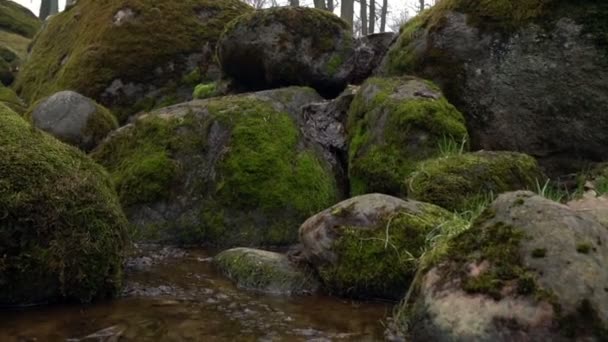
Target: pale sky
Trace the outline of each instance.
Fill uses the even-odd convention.
[[[410,16],[415,13],[415,7],[419,0],[388,0],[389,6],[389,13],[387,22],[389,26],[392,21],[392,18],[400,17],[402,13],[406,8]],[[37,15],[40,7],[40,0],[12,0],[30,9],[33,13]],[[59,7],[61,11],[65,6],[65,0],[59,0]],[[310,5],[312,5],[312,0],[301,0],[301,5],[307,5],[310,1]],[[289,2],[286,0],[276,0],[280,4]],[[377,7],[380,8],[381,0],[375,0],[378,4]],[[356,13],[355,16],[357,16],[358,10],[357,4],[355,4],[355,9]],[[337,6],[337,11],[339,11],[339,6]],[[432,0],[427,1],[431,2]],[[178,1],[180,0],[173,0]]]

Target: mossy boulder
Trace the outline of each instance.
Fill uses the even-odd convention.
[[[221,252],[213,260],[214,264],[220,272],[236,283],[238,287],[267,293],[280,294],[291,294],[314,293],[319,287],[319,283],[312,271],[304,266],[298,266],[292,263],[286,255],[274,252],[248,248],[235,248]]]
[[[415,169],[418,162],[438,155],[440,143],[446,140],[459,142],[467,140],[467,132],[462,114],[444,98],[439,89],[429,82],[411,77],[393,78],[370,78],[361,87],[350,107],[347,123],[347,130],[349,146],[349,173],[352,195],[376,192],[394,195],[406,193],[405,180]]]
[[[121,287],[122,277],[123,250],[126,245],[126,229],[127,223],[108,175],[101,167],[77,150],[32,127],[23,119],[6,107],[0,104],[0,197],[0,305],[14,305],[71,300],[86,302],[94,299],[116,294]]]
[[[420,163],[407,181],[409,197],[421,201],[432,203],[452,211],[462,211],[470,209],[487,199],[505,192],[520,190],[530,190],[541,184],[545,184],[545,179],[535,159],[524,154],[512,152],[497,152],[482,151],[478,152],[453,155],[434,159]]]
[[[322,147],[303,136],[299,128],[301,105],[321,99],[311,88],[288,88],[271,91],[193,101],[159,110],[141,117],[132,124],[118,130],[91,155],[111,172],[122,202],[132,223],[139,227],[140,232],[148,234],[157,233],[153,238],[184,243],[204,243],[228,246],[284,245],[297,241],[297,227],[305,218],[335,202],[340,195],[331,163],[323,157]]]
[[[465,223],[451,213],[435,205],[378,194],[369,194],[352,198],[342,202],[313,216],[303,223],[299,231],[303,258],[314,265],[326,289],[338,295],[361,298],[375,298],[398,299],[405,294],[416,272],[417,260],[429,246],[427,235],[435,230],[464,227]]]
[[[72,91],[62,91],[42,100],[38,101],[27,115],[31,119],[33,126],[45,131],[60,140],[88,152],[98,145],[112,130],[118,128],[118,124],[116,118],[104,107],[98,104],[93,100]]]
[[[23,114],[27,110],[25,104],[16,94],[13,90],[0,84],[0,103],[1,103],[8,107],[12,110],[19,114]]]
[[[353,56],[354,42],[348,24],[330,12],[312,8],[296,7],[282,7],[260,10],[244,15],[231,22],[222,36],[218,50],[218,54],[222,68],[226,76],[234,80],[235,84],[246,90],[258,90],[293,85],[313,86],[321,95],[333,97],[338,94],[345,88],[352,65],[348,61]]]
[[[608,261],[608,230],[590,216],[528,192],[521,191],[501,195],[477,220],[470,229],[453,238],[445,254],[422,275],[410,307],[403,309],[411,340],[430,341],[507,341],[518,340],[559,341],[579,340],[602,341],[608,337],[608,292],[606,288],[608,272],[605,266]]]
[[[0,30],[15,33],[24,37],[33,38],[41,25],[40,20],[30,11],[26,8],[13,1],[7,0],[0,0]]]
[[[30,56],[23,66],[16,83],[17,93],[30,103],[61,90],[70,89],[93,99],[112,110],[121,120],[136,112],[156,106],[191,98],[193,88],[196,83],[208,77],[216,67],[214,60],[215,45],[226,24],[236,17],[251,10],[249,6],[237,0],[214,1],[208,0],[113,0],[109,1],[79,0],[75,5],[50,19],[33,43]],[[192,73],[200,77],[192,84]]]
[[[561,175],[579,171],[588,161],[602,161],[608,159],[608,121],[604,120],[608,106],[608,83],[604,81],[608,76],[608,5],[605,1],[545,0],[518,1],[446,0],[407,23],[401,30],[400,36],[387,54],[382,69],[386,75],[414,75],[432,80],[441,87],[447,97],[466,117],[473,149],[520,151],[536,157],[551,175]]]

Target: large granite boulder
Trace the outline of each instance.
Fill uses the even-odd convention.
[[[347,84],[352,66],[348,61],[353,57],[354,40],[346,22],[329,12],[313,8],[295,7],[281,7],[256,11],[240,17],[229,25],[223,35],[219,44],[218,55],[225,75],[233,80],[237,86],[243,89],[256,90],[295,85],[311,86],[322,95],[332,97],[339,94]]]
[[[77,147],[84,151],[90,151],[100,143],[110,132],[119,126],[114,116],[104,107],[98,104],[93,100],[72,91],[63,91],[41,100],[35,104],[29,115],[33,125],[41,130],[45,131],[64,142]]]
[[[322,147],[301,133],[301,106],[322,99],[313,89],[295,87],[248,94],[197,100],[165,108],[139,117],[135,122],[116,131],[92,153],[93,157],[110,171],[130,221],[142,232],[159,233],[158,238],[179,242],[217,244],[227,246],[286,245],[297,241],[297,228],[302,221],[319,210],[332,204],[340,197],[332,161],[327,159]]]
[[[113,0],[107,1],[81,0],[56,16],[50,18],[32,44],[31,53],[19,74],[15,87],[19,95],[30,103],[61,90],[69,89],[91,98],[112,110],[121,121],[139,111],[174,103],[191,98],[194,86],[202,80],[220,77],[215,60],[215,47],[225,25],[238,16],[253,9],[239,0],[185,0],[181,1],[167,0]]]
[[[603,341],[608,335],[608,292],[606,286],[608,282],[608,230],[587,213],[577,212],[566,206],[527,192],[520,191],[501,195],[480,217],[469,230],[455,237],[444,254],[422,275],[410,306],[405,309],[403,318],[407,323],[411,340],[419,341]]]
[[[608,105],[608,37],[608,3],[602,1],[546,0],[518,1],[444,0],[430,10],[408,22],[402,29],[399,38],[387,55],[382,69],[386,74],[397,75],[412,74],[432,80],[441,87],[448,99],[465,115],[474,148],[490,150],[508,150],[526,153],[540,159],[552,174],[562,174],[582,169],[582,162],[608,160],[608,122],[606,118]]]
[[[117,294],[121,288],[124,250],[127,244],[127,223],[112,184],[106,172],[98,165],[79,151],[32,127],[25,120],[0,103],[0,201],[0,306],[35,304],[67,300],[84,302]]]

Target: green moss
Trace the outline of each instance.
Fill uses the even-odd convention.
[[[122,280],[123,250],[126,244],[126,222],[110,180],[105,171],[82,153],[33,128],[24,120],[0,104],[0,171],[0,304],[23,304],[64,299],[86,301],[118,293]]]
[[[197,217],[189,217],[178,224],[166,226],[167,239],[184,243],[197,243],[204,242],[227,245],[239,243],[254,244],[258,241],[267,244],[279,245],[294,242],[297,237],[297,228],[303,219],[336,202],[337,188],[331,170],[314,151],[299,147],[300,134],[294,122],[288,114],[276,110],[268,102],[242,96],[208,99],[205,103],[206,115],[189,114],[178,117],[166,117],[150,116],[142,118],[126,131],[122,132],[95,151],[92,156],[111,171],[122,201],[127,207],[164,200],[175,200],[175,196],[187,196],[192,199]],[[209,140],[209,132],[213,127],[227,133],[225,146]],[[185,189],[183,177],[197,175]]]
[[[178,62],[189,54],[200,53],[201,46],[207,43],[214,47],[226,23],[237,16],[250,10],[249,6],[237,0],[218,1],[204,0],[165,1],[147,0],[111,0],[107,1],[79,0],[76,5],[50,19],[45,30],[38,35],[33,44],[31,54],[21,71],[15,88],[22,97],[30,102],[64,89],[71,89],[99,101],[122,117],[133,114],[131,98],[101,96],[114,80],[119,79],[125,84],[131,83],[153,85],[161,89],[171,82],[180,81],[184,75],[188,76],[193,70],[186,70],[187,63]],[[131,9],[136,17],[119,25],[113,25],[115,13],[124,8]],[[174,62],[171,72],[157,73],[157,68],[165,68]],[[197,13],[205,14],[214,13],[201,20]]]
[[[412,198],[422,201],[436,204],[449,210],[462,211],[470,208],[470,203],[475,203],[489,194],[497,195],[504,192],[529,189],[533,189],[538,179],[543,179],[542,173],[535,159],[524,154],[507,152],[477,152],[434,159],[419,164],[408,180],[409,194]]]
[[[222,273],[235,282],[240,287],[267,292],[282,293],[298,293],[314,291],[317,286],[317,283],[311,271],[305,267],[298,269],[288,261],[287,257],[276,253],[258,250],[242,248],[236,248],[221,252],[213,260],[215,265]]]
[[[12,1],[6,0],[0,0],[0,30],[11,32],[27,37],[32,38],[41,26],[40,20],[26,8]]]
[[[182,83],[193,86],[197,85],[202,79],[201,71],[199,67],[196,67],[196,68],[186,75],[182,77]]]
[[[12,89],[5,87],[0,84],[0,102],[7,106],[12,110],[19,114],[23,114],[26,110],[25,105],[19,97],[15,93]]]
[[[577,252],[583,254],[589,254],[593,248],[591,244],[587,243],[578,243],[576,247]]]
[[[208,83],[204,84],[198,84],[195,88],[193,94],[193,98],[198,99],[203,99],[211,97],[215,95],[217,90],[216,85],[215,83]]]
[[[380,298],[399,299],[407,290],[416,272],[418,264],[418,258],[430,247],[427,237],[431,231],[441,228],[445,230],[458,229],[466,223],[455,218],[452,214],[438,207],[427,204],[420,204],[418,213],[403,211],[387,217],[374,229],[363,229],[355,227],[339,227],[340,236],[333,245],[332,250],[339,258],[335,264],[328,264],[317,269],[326,287],[337,294],[365,298]]]
[[[328,74],[332,75],[336,74],[343,63],[344,62],[342,56],[338,55],[333,55],[330,59],[326,66]]]
[[[439,154],[439,142],[447,136],[457,140],[466,139],[467,133],[462,115],[442,97],[437,99],[418,98],[402,100],[391,97],[397,90],[412,91],[413,87],[420,87],[435,91],[436,87],[412,78],[372,78],[367,80],[353,101],[349,110],[347,127],[349,143],[349,174],[352,183],[351,191],[354,195],[370,192],[380,192],[388,194],[401,194],[405,192],[405,179],[415,169],[416,163]],[[422,134],[425,138],[419,138]]]

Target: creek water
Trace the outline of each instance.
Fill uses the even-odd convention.
[[[111,342],[116,341],[377,341],[383,339],[384,323],[390,315],[391,305],[386,303],[358,302],[321,295],[303,296],[288,296],[266,295],[236,287],[212,268],[210,252],[203,250],[184,250],[166,247],[144,246],[127,263],[125,288],[120,298],[88,305],[41,306],[0,311],[0,342],[25,341]]]

